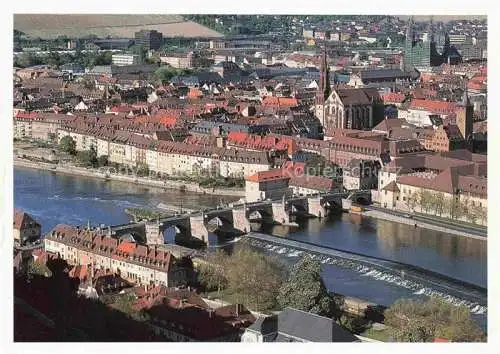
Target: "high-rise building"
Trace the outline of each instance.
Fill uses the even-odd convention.
[[[431,41],[416,40],[414,33],[413,24],[413,17],[410,17],[406,31],[406,36],[405,41],[403,63],[403,71],[410,71],[417,67],[429,67],[431,64],[430,60],[431,54]]]
[[[159,50],[163,43],[163,38],[162,33],[155,30],[142,30],[135,33],[135,44],[142,46],[149,50]]]

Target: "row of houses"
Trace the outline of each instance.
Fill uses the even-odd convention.
[[[245,177],[254,173],[271,169],[272,161],[268,153],[257,151],[249,151],[230,149],[214,146],[192,145],[180,142],[152,140],[130,132],[109,130],[105,127],[83,129],[75,128],[59,128],[58,133],[59,143],[63,137],[70,136],[76,143],[76,150],[89,150],[91,146],[95,146],[98,156],[107,155],[109,162],[133,167],[144,164],[152,171],[167,175],[173,175],[185,173],[194,173],[202,171],[210,171],[215,172],[224,177]]]
[[[171,254],[154,246],[139,245],[133,242],[119,240],[105,234],[101,231],[84,229],[78,227],[60,224],[55,227],[44,237],[44,248],[49,255],[58,257],[64,260],[70,265],[86,266],[94,271],[101,270],[107,273],[117,274],[124,279],[136,284],[149,284],[169,286],[176,286],[188,280],[189,271]]]

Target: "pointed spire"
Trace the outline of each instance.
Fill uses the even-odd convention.
[[[328,63],[327,59],[326,44],[325,44],[321,58],[320,65],[320,78],[318,87],[317,98],[317,104],[324,104],[324,102],[328,97],[330,93],[329,70]]]
[[[433,17],[434,16],[430,16],[430,24],[429,28],[430,36],[430,41],[433,42],[435,41],[435,31]]]
[[[464,85],[463,90],[462,105],[467,106],[471,103],[470,102],[468,96],[468,80],[466,76],[464,76]]]

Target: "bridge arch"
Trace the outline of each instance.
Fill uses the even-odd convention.
[[[246,211],[247,218],[250,220],[259,220],[267,218],[272,218],[272,211],[271,213],[268,209],[262,208],[252,208],[252,209]]]

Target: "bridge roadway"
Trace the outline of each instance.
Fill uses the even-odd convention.
[[[188,217],[192,217],[205,215],[209,217],[213,214],[218,214],[222,212],[229,212],[233,210],[243,210],[244,207],[252,209],[256,209],[260,207],[269,206],[273,203],[283,202],[282,198],[277,200],[267,200],[248,203],[230,204],[229,207],[222,208],[218,207],[214,209],[208,209],[188,212],[178,215],[170,216],[158,219],[160,223],[162,223],[182,220]],[[298,196],[285,199],[285,203],[288,205],[296,202],[303,201],[308,198],[320,197],[348,197],[354,193],[341,192],[339,193],[320,193],[303,196]],[[116,232],[143,224],[143,222],[133,222],[124,224],[111,226],[111,231]],[[359,191],[355,193],[367,193],[370,191]]]

